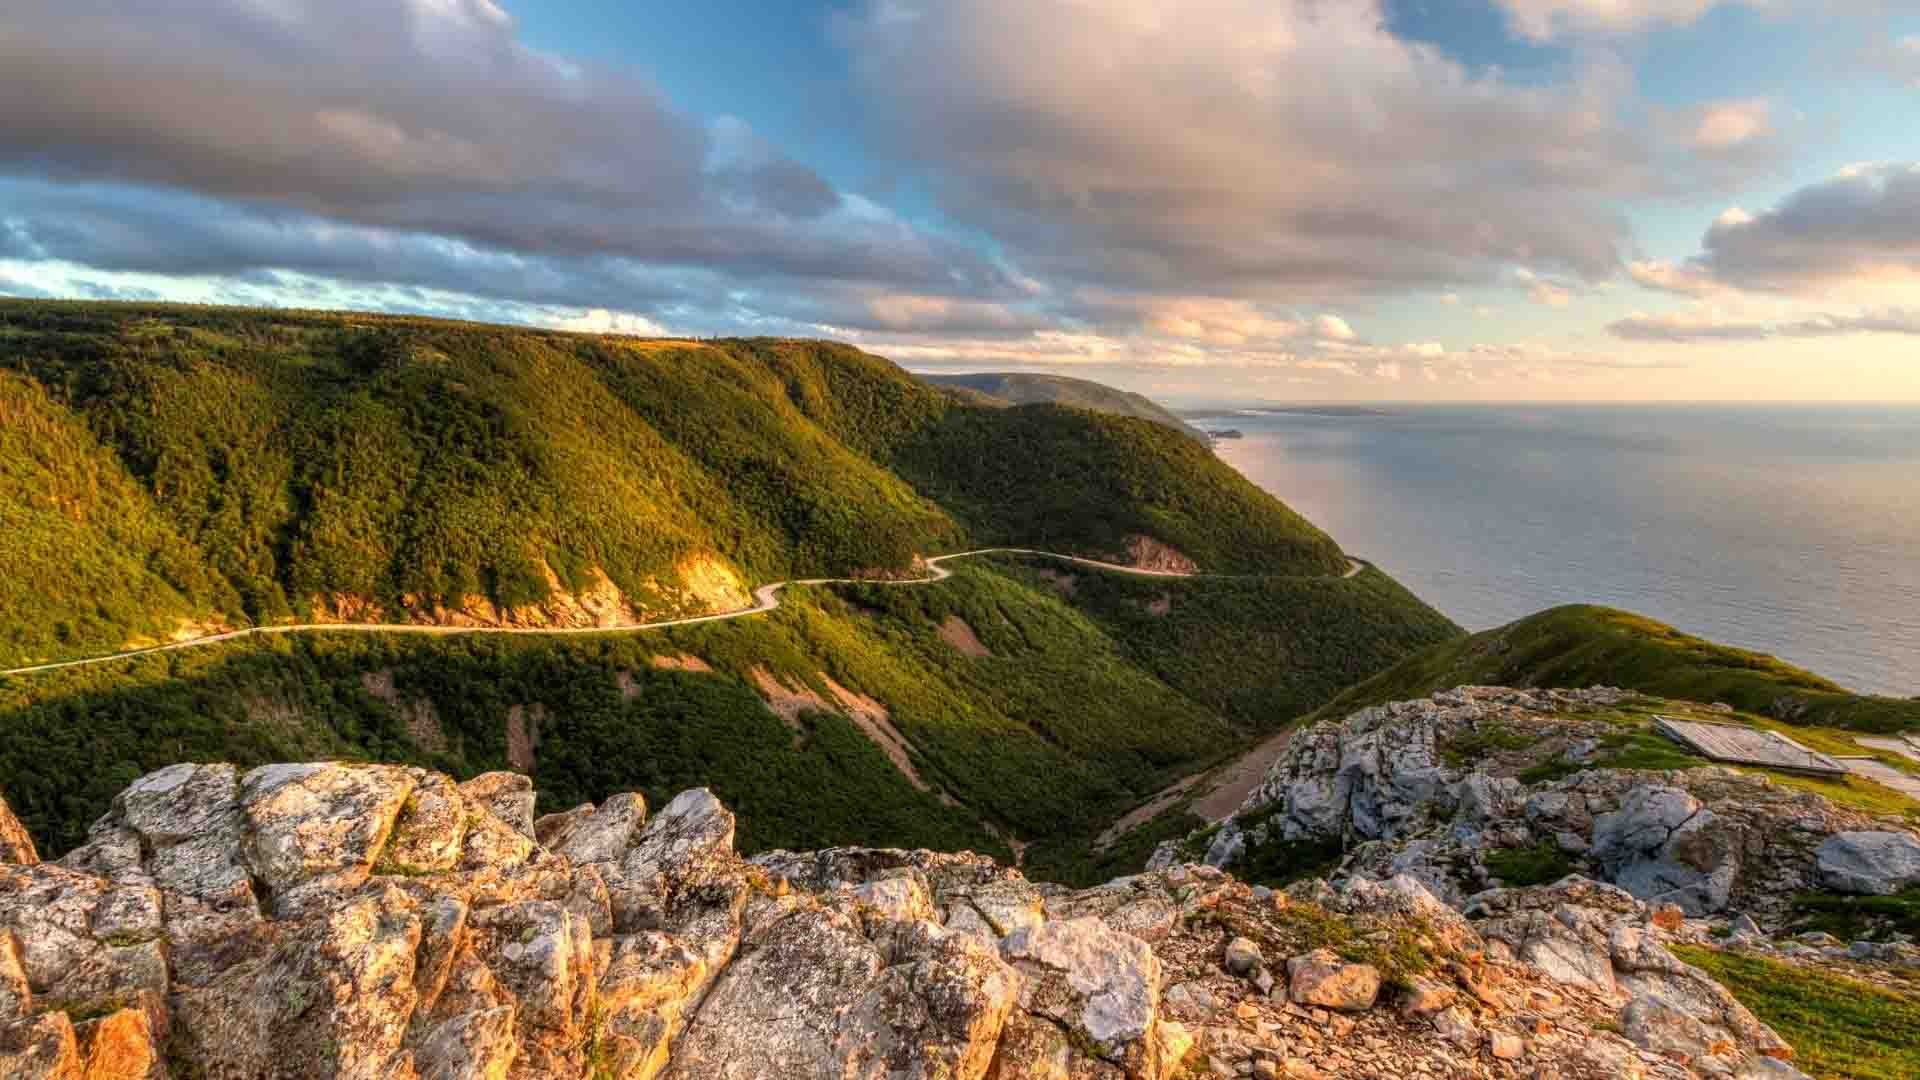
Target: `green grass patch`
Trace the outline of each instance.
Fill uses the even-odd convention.
[[[1466,768],[1497,753],[1524,750],[1536,742],[1536,736],[1528,732],[1512,729],[1500,723],[1490,721],[1477,724],[1473,729],[1457,734],[1440,748],[1443,759],[1454,768]]]
[[[1864,938],[1882,938],[1894,932],[1920,938],[1920,887],[1889,896],[1847,896],[1825,893],[1807,893],[1796,897],[1793,905],[1799,929],[1824,931],[1844,940]]]
[[[1573,859],[1551,842],[1542,842],[1526,848],[1500,848],[1487,851],[1483,861],[1489,872],[1509,886],[1521,887],[1548,884],[1559,880],[1576,870]]]
[[[1829,680],[1764,654],[1718,645],[1632,613],[1604,607],[1577,605],[1550,609],[1500,628],[1437,644],[1344,693],[1315,716],[1343,714],[1373,704],[1424,696],[1438,690],[1466,684],[1575,688],[1607,684],[1662,698],[1706,703],[1725,702],[1743,712],[1794,725],[1784,730],[1796,736],[1805,727],[1878,733],[1920,729],[1920,700],[1854,694]]]
[[[1736,998],[1796,1048],[1795,1065],[1814,1077],[1850,1080],[1907,1080],[1920,1074],[1920,997],[1893,991],[1847,977],[1751,955],[1698,947],[1676,946],[1671,950],[1686,962],[1702,968],[1729,989]]]
[[[1245,882],[1279,888],[1307,878],[1324,876],[1337,867],[1344,853],[1338,841],[1310,842],[1272,839],[1264,845],[1250,846],[1242,860],[1233,866],[1234,874]]]

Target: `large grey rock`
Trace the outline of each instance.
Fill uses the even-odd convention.
[[[1815,855],[1824,884],[1837,891],[1858,894],[1889,895],[1920,884],[1920,840],[1905,832],[1873,831],[1837,833],[1822,843]]]
[[[1025,978],[1020,991],[1021,1007],[1077,1034],[1100,1058],[1136,1069],[1146,1068],[1154,1053],[1152,1035],[1158,1012],[1161,977],[1160,964],[1150,947],[1138,939],[1114,930],[1098,919],[1080,918],[1064,921],[1051,921],[1010,934],[1003,943],[1003,953]]]
[[[623,856],[631,844],[636,832],[646,822],[646,808],[644,800],[639,794],[624,794],[611,797],[569,828],[564,838],[546,845],[555,853],[575,863],[612,862]]]
[[[471,802],[484,808],[517,832],[529,839],[534,839],[534,811],[536,797],[530,778],[520,774],[507,772],[489,772],[476,777],[459,785],[460,793]]]
[[[1609,878],[1643,901],[1675,903],[1690,915],[1698,916],[1725,910],[1740,868],[1743,835],[1687,791],[1673,787],[1647,784],[1630,790],[1615,811],[1594,818],[1591,852]]]
[[[267,765],[250,771],[240,782],[239,803],[247,827],[243,855],[254,876],[267,886],[277,912],[292,912],[309,899],[356,888],[367,880],[417,782],[413,771],[393,766],[326,764]]]
[[[1625,924],[1615,926],[1610,943],[1617,987],[1628,1000],[1620,1018],[1626,1036],[1645,1049],[1663,1053],[1676,1052],[1691,1057],[1722,1057],[1728,1065],[1747,1058],[1791,1056],[1792,1047],[1703,971],[1676,958],[1644,928]]]
[[[829,907],[808,906],[780,918],[749,936],[746,950],[713,987],[694,1024],[674,1049],[669,1075],[682,1078],[874,1078],[978,1077],[984,1073],[1014,1001],[1019,980],[991,947],[969,935],[952,933],[928,922],[896,924],[883,945],[867,937],[858,919]]]

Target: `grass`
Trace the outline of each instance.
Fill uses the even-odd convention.
[[[1816,1077],[1849,1080],[1909,1080],[1920,1072],[1920,998],[1813,968],[1738,953],[1677,945],[1671,950],[1684,961],[1703,969],[1796,1048],[1795,1066]]]
[[[1498,752],[1523,750],[1532,745],[1536,738],[1527,732],[1514,730],[1496,722],[1487,722],[1475,726],[1472,730],[1460,733],[1440,748],[1442,758],[1452,767],[1461,768],[1482,760]]]
[[[1489,873],[1510,887],[1523,887],[1547,884],[1560,880],[1576,869],[1576,863],[1552,842],[1542,842],[1531,847],[1492,849],[1485,854],[1484,863]]]
[[[1607,684],[1666,699],[1729,704],[1742,712],[1789,725],[1782,729],[1796,736],[1805,729],[1883,733],[1920,728],[1920,700],[1854,694],[1826,679],[1764,654],[1714,644],[1645,617],[1606,607],[1577,605],[1552,609],[1496,629],[1437,644],[1343,693],[1315,715],[1343,714],[1372,704],[1418,697],[1463,684],[1575,688]]]
[[[1797,929],[1824,931],[1844,940],[1884,937],[1894,932],[1920,938],[1920,887],[1889,896],[1845,896],[1826,893],[1806,893],[1795,898],[1794,910],[1799,918]]]

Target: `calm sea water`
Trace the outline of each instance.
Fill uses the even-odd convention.
[[[1348,550],[1372,560],[1470,630],[1489,628],[1555,604],[1593,602],[1639,611],[1701,636],[1778,655],[1861,691],[1920,695],[1920,407],[1568,406],[1397,406],[1386,416],[1334,416],[1247,410],[1209,416],[1198,424],[1240,428],[1247,438],[1220,442],[1221,457],[1325,528]]]

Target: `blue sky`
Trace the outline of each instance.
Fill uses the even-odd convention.
[[[1046,369],[1102,379],[1178,399],[1920,399],[1920,15],[1891,0],[859,0],[684,5],[616,0],[180,0],[161,9],[111,0],[14,0],[0,16],[0,294],[365,308],[648,335],[770,334],[843,338],[918,369]]]

